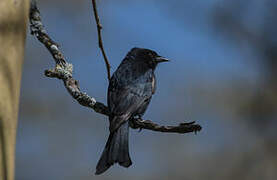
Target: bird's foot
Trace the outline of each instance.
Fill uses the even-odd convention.
[[[138,121],[143,122],[144,121],[140,115],[139,114],[137,120],[140,120]],[[140,127],[138,131],[139,132],[141,132],[143,128]]]
[[[136,122],[138,122],[142,123],[146,120],[143,120],[141,116],[136,116],[138,117],[135,117],[131,119],[130,118],[129,125],[130,127],[134,129],[138,129],[138,132],[141,132],[143,128],[142,127],[138,127]]]

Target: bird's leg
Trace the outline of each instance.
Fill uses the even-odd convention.
[[[134,117],[133,117],[129,119],[129,126],[134,129],[138,129],[139,128],[135,125],[135,121],[136,121]]]
[[[142,115],[138,115],[138,119],[141,121],[143,121],[142,117],[140,116]],[[138,132],[141,132],[143,128],[141,127],[140,127]]]
[[[139,131],[137,132],[142,132],[140,131],[144,128],[141,127],[137,127],[135,121],[139,121],[141,122],[145,121],[143,120],[141,115],[137,115],[134,117],[132,117],[129,121],[130,128],[131,127],[134,129],[138,129],[139,128]]]

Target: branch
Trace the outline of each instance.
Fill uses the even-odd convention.
[[[37,7],[36,1],[34,0],[31,2],[30,15],[29,13],[30,28],[31,34],[35,36],[48,50],[51,53],[56,64],[55,68],[51,70],[45,70],[45,75],[48,77],[61,79],[64,83],[64,85],[72,97],[76,100],[82,105],[91,108],[97,112],[102,114],[109,115],[109,111],[107,107],[103,103],[97,102],[94,98],[89,96],[85,93],[80,91],[80,87],[78,81],[74,79],[72,75],[73,71],[73,65],[67,62],[59,48],[58,44],[53,41],[47,34],[41,21],[40,13]]]
[[[95,0],[92,0],[93,9],[94,13],[95,20],[97,25],[98,39],[98,45],[101,50],[106,66],[107,73],[108,79],[109,81],[111,78],[110,69],[110,65],[105,52],[104,50],[102,38],[101,32],[102,28],[102,25],[100,24],[100,20],[98,15],[97,8]]]
[[[163,132],[174,133],[178,133],[182,134],[186,133],[195,132],[195,134],[203,128],[199,125],[194,123],[196,122],[194,121],[187,123],[180,123],[179,126],[162,126],[155,123],[149,120],[144,120],[137,118],[135,118],[130,121],[130,127],[132,127],[134,129],[146,129],[154,131]]]
[[[96,112],[108,116],[110,115],[110,113],[107,106],[100,102],[98,102],[92,97],[81,91],[78,81],[73,78],[73,65],[67,62],[60,49],[59,48],[58,44],[53,41],[46,32],[46,31],[41,21],[40,13],[37,7],[36,3],[37,2],[33,0],[31,3],[30,13],[29,17],[30,23],[30,28],[31,34],[35,36],[48,50],[51,54],[56,64],[54,69],[45,70],[45,76],[51,78],[55,78],[59,79],[63,81],[64,85],[68,92],[80,105],[88,107],[94,110]],[[145,129],[162,132],[187,133],[192,132],[196,132],[201,130],[201,126],[193,122],[189,123],[183,123],[178,126],[161,126],[156,124],[149,120],[143,120],[139,118],[133,118],[130,122],[130,127],[135,129],[139,128],[140,129]]]

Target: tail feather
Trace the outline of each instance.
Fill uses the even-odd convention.
[[[109,137],[104,150],[98,163],[96,167],[96,175],[101,174],[111,167],[114,163],[118,163],[122,166],[127,168],[128,167],[132,164],[132,162],[129,155],[129,146],[128,141],[129,137],[129,127],[128,122],[126,122],[120,126],[115,132],[110,133]]]

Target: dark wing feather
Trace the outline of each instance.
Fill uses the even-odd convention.
[[[153,82],[152,84],[153,79],[151,75],[146,77],[150,77],[141,82],[137,81],[124,86],[122,83],[118,82],[116,77],[113,76],[110,82],[108,90],[108,105],[109,109],[112,114],[112,116],[110,116],[110,130],[112,131],[118,128],[123,122],[127,121],[130,117],[134,116],[141,107],[141,106],[145,104],[145,102],[150,100],[152,95],[153,89]]]

